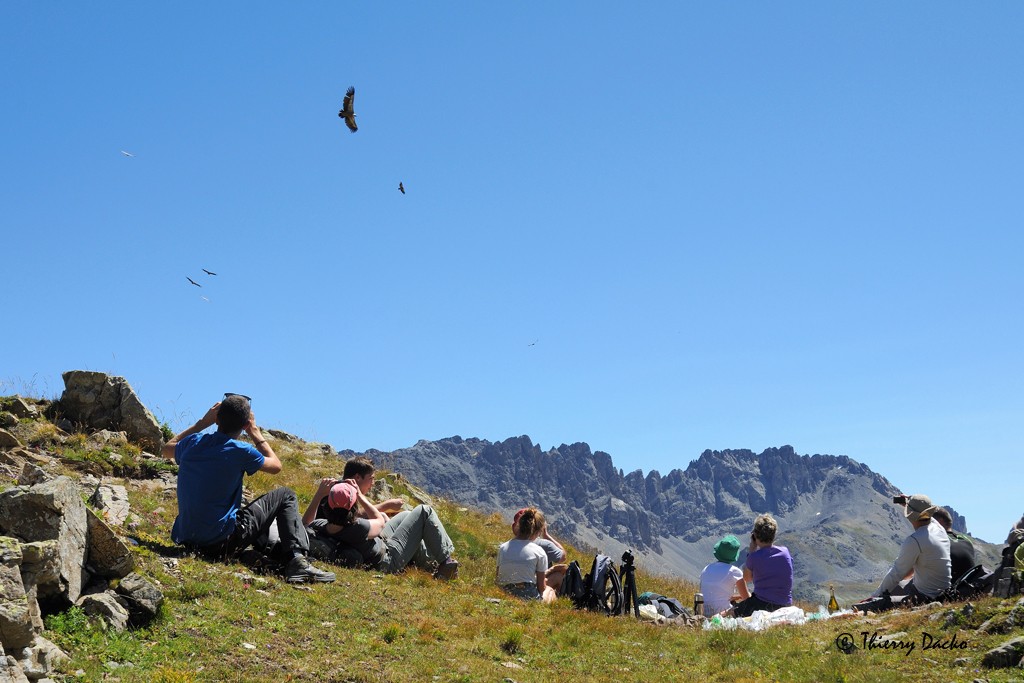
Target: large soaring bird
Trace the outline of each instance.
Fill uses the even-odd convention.
[[[354,87],[349,87],[344,98],[342,109],[338,111],[338,116],[344,119],[347,126],[351,132],[357,132],[357,125],[355,119],[356,115],[354,111]]]

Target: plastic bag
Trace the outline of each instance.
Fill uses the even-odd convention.
[[[639,606],[639,615],[641,620],[650,621],[658,624],[662,624],[667,620],[664,616],[660,614],[657,608],[651,604],[643,604]]]

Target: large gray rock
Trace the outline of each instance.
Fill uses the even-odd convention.
[[[101,450],[106,447],[115,450],[126,445],[129,441],[126,431],[112,431],[105,428],[95,432],[88,437],[86,443],[87,447],[94,450]]]
[[[111,525],[118,526],[122,525],[130,513],[129,501],[126,486],[112,484],[102,484],[97,487],[90,500],[91,504],[97,509],[105,522]]]
[[[0,646],[0,683],[29,683],[29,680],[21,669],[14,657],[6,655],[4,649]]]
[[[51,477],[46,471],[34,463],[26,461],[23,465],[17,480],[18,485],[23,486],[30,486],[45,482]]]
[[[22,559],[20,544],[16,539],[4,536],[0,538],[0,643],[6,651],[30,645],[39,631],[34,625],[20,570]]]
[[[77,603],[88,616],[102,619],[116,631],[123,631],[127,628],[129,620],[129,613],[112,592],[105,592],[82,596]]]
[[[68,477],[62,476],[28,488],[17,488],[0,492],[0,533],[8,534],[29,542],[42,541],[56,541],[55,555],[57,564],[56,581],[51,583],[44,575],[37,584],[39,598],[59,598],[71,603],[78,599],[82,587],[87,535],[86,506],[79,496],[76,484]]]
[[[18,448],[21,445],[20,441],[10,432],[4,429],[0,429],[0,449]]]
[[[982,665],[991,668],[1007,668],[1017,666],[1021,663],[1024,656],[1024,636],[1020,636],[1012,639],[995,648],[985,653],[982,660]]]
[[[131,573],[119,582],[116,591],[122,603],[127,608],[131,618],[131,624],[137,627],[146,625],[157,615],[164,598],[162,592],[148,580],[136,573]]]
[[[159,423],[149,410],[144,406],[125,379],[97,372],[75,370],[63,373],[65,388],[59,402],[60,411],[70,420],[98,430],[124,431],[130,440],[148,449],[158,451],[163,446],[163,438]]]
[[[68,656],[52,642],[41,636],[36,636],[34,642],[29,646],[15,652],[18,663],[25,675],[32,680],[38,680],[46,677],[55,670],[58,665],[69,660]]]
[[[135,564],[134,559],[128,547],[94,511],[86,509],[88,531],[86,560],[88,568],[92,573],[105,578],[120,578],[129,574],[134,568]]]
[[[35,406],[28,403],[18,395],[5,400],[5,409],[9,411],[19,418],[36,418],[39,414],[38,410]]]

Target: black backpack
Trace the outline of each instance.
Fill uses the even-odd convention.
[[[621,614],[623,601],[623,594],[620,580],[612,560],[607,555],[597,554],[594,558],[591,570],[583,579],[585,592],[581,600],[576,603],[578,608],[604,612],[607,616],[613,616]]]
[[[576,607],[579,609],[586,593],[583,576],[578,562],[574,560],[568,566],[558,591],[558,597],[568,597]]]
[[[943,601],[959,601],[969,599],[977,595],[991,591],[994,573],[987,570],[981,565],[976,565],[960,576],[940,598]]]

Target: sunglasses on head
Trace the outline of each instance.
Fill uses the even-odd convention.
[[[226,392],[223,397],[226,399],[233,396],[237,396],[242,398],[246,400],[251,403],[252,398],[243,394],[234,393],[230,392]]]

